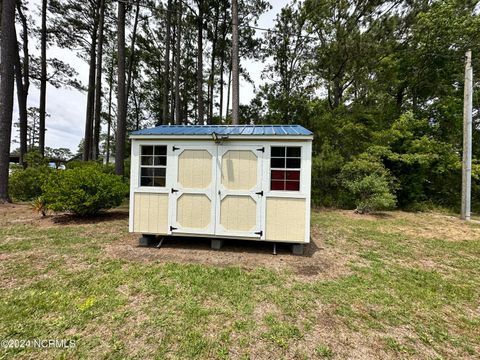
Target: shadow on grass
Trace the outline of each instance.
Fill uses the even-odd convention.
[[[128,212],[116,210],[103,212],[93,216],[87,216],[81,217],[77,215],[71,214],[63,214],[49,215],[53,223],[61,225],[82,225],[95,224],[113,221],[123,220],[128,219]]]

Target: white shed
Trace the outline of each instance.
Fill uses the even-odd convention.
[[[226,238],[292,243],[294,253],[303,253],[303,244],[310,242],[310,201],[312,132],[298,125],[164,125],[153,128],[132,132],[129,231],[143,234],[143,242],[156,235],[200,236],[212,238],[212,247],[219,249]]]

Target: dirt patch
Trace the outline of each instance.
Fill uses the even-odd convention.
[[[273,255],[273,244],[265,242],[230,240],[226,240],[221,250],[211,250],[209,238],[183,237],[164,237],[161,247],[156,247],[161,238],[158,238],[152,247],[138,247],[138,235],[130,234],[104,246],[105,250],[109,256],[130,261],[170,263],[175,262],[210,265],[223,267],[230,266],[237,266],[247,270],[253,270],[262,267],[277,271],[287,270],[295,274],[297,278],[303,279],[340,277],[348,271],[349,256],[339,258],[337,251],[325,246],[321,237],[313,236],[311,243],[305,246],[305,252],[303,256],[293,256],[291,249],[291,245],[278,243],[276,249],[278,255]]]
[[[21,223],[34,221],[37,216],[35,212],[31,208],[29,205],[19,204],[11,204],[5,203],[0,205],[0,226],[8,226],[8,225]]]

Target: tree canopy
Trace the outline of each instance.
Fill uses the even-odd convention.
[[[270,29],[258,29],[258,19],[273,6],[266,0],[89,0],[45,0],[35,9],[24,0],[17,0],[13,10],[11,1],[2,1],[2,44],[6,47],[4,69],[14,66],[20,117],[18,123],[21,160],[29,149],[38,147],[43,154],[51,149],[44,142],[45,127],[51,120],[45,110],[46,84],[79,89],[88,97],[83,121],[75,120],[74,126],[83,127],[85,136],[80,146],[84,160],[115,159],[118,174],[123,174],[124,157],[130,152],[126,135],[129,131],[159,124],[295,123],[303,125],[314,132],[313,199],[316,204],[351,207],[358,203],[359,186],[373,186],[384,196],[380,203],[415,209],[431,206],[459,207],[461,177],[464,53],[472,49],[474,70],[480,65],[480,5],[474,0],[396,0],[386,1],[324,0],[293,0],[279,9]],[[48,50],[53,45],[73,51],[89,65],[88,84],[79,84],[76,71],[66,60],[51,57]],[[477,90],[480,83],[474,80],[473,178],[479,180],[480,139]],[[237,104],[237,79],[255,85],[255,97],[248,103]],[[37,106],[27,106],[29,84],[41,88],[41,100]],[[254,61],[261,69],[261,79],[255,79],[247,72],[246,61]],[[480,208],[478,180],[473,182],[474,211]],[[30,54],[28,43],[42,50],[39,56]],[[13,25],[17,27],[17,40],[6,33]],[[4,92],[12,92],[11,82],[2,80]],[[7,128],[9,117],[7,113],[2,119],[2,128]],[[0,97],[8,105],[11,97],[3,92]],[[368,178],[370,170],[377,177]]]

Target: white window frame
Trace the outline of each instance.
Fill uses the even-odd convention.
[[[169,159],[168,158],[168,146],[165,144],[139,144],[139,153],[138,182],[137,186],[140,188],[151,189],[165,189],[167,186],[167,168]],[[165,186],[145,185],[141,185],[142,175],[142,168],[147,168],[156,169],[161,168],[165,169]],[[166,161],[166,165],[143,165],[142,160],[143,156],[151,156],[154,164],[155,160],[155,156],[161,156],[165,157]],[[155,147],[161,147],[161,146],[165,147],[165,155],[155,155]],[[152,147],[152,155],[142,155],[142,151],[143,147]]]
[[[269,186],[269,191],[274,193],[278,192],[282,193],[286,192],[301,193],[302,177],[302,146],[298,145],[270,145],[270,157],[268,166],[269,176],[269,181],[268,188]],[[299,174],[299,178],[298,182],[299,188],[298,190],[290,190],[286,189],[282,190],[273,190],[271,187],[271,183],[276,180],[271,178],[271,171],[297,171]],[[282,157],[285,161],[285,168],[275,168],[271,166],[272,159],[282,159]],[[300,148],[300,157],[287,157],[287,148]],[[272,147],[281,147],[285,148],[285,154],[283,157],[277,156],[272,155]],[[287,168],[287,159],[298,159],[300,162],[300,168]],[[288,180],[284,178],[283,182],[287,182]]]

